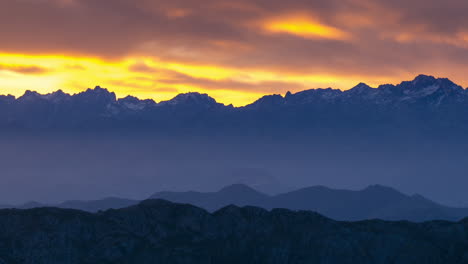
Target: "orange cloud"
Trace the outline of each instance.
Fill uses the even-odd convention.
[[[270,19],[264,22],[263,23],[263,28],[267,31],[271,33],[285,33],[295,35],[306,38],[319,38],[341,40],[349,38],[349,35],[345,32],[339,29],[319,22],[306,16],[301,15],[293,16],[282,17]]]
[[[325,87],[332,83],[336,86],[351,87],[361,79],[346,80],[339,82],[337,77],[321,75],[295,75],[287,73],[280,74],[266,70],[253,68],[249,70],[211,65],[201,65],[164,61],[156,58],[142,57],[131,57],[118,61],[109,61],[83,57],[44,55],[0,54],[0,59],[12,65],[22,65],[26,62],[32,63],[38,67],[54,69],[47,74],[24,77],[6,76],[0,75],[0,87],[2,87],[2,93],[9,93],[19,96],[26,90],[33,89],[43,93],[51,92],[59,88],[70,93],[75,93],[97,85],[104,86],[115,92],[118,97],[123,97],[130,94],[144,99],[149,98],[159,101],[173,98],[177,93],[195,91],[208,93],[222,103],[241,106],[252,102],[264,94],[277,93],[283,94],[287,91],[297,91],[318,86]],[[24,71],[32,69],[21,68]]]
[[[43,74],[49,72],[49,70],[43,67],[32,65],[16,65],[0,64],[0,71],[8,71],[21,74]]]
[[[460,84],[467,85],[468,37],[467,1],[413,0],[316,0],[312,1],[298,0],[204,0],[202,6],[198,0],[131,0],[24,0],[20,1],[0,1],[0,30],[2,37],[0,52],[0,93],[22,94],[27,88],[46,93],[60,88],[70,92],[77,92],[96,85],[108,87],[119,96],[130,94],[143,98],[151,98],[157,101],[169,99],[179,92],[195,91],[209,93],[220,102],[241,105],[249,103],[265,93],[283,93],[289,90],[322,87],[347,89],[362,81],[371,84],[395,82],[423,73],[448,77]]]
[[[166,15],[170,18],[172,18],[172,19],[185,17],[191,14],[193,12],[189,9],[178,8],[174,8],[166,11]]]

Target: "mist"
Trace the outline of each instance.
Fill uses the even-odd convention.
[[[27,133],[3,136],[0,140],[0,157],[2,172],[0,187],[0,204],[16,204],[32,201],[51,203],[74,199],[86,200],[113,197],[144,199],[158,191],[184,191],[188,190],[214,191],[232,183],[244,183],[264,192],[272,194],[315,185],[323,185],[334,188],[351,189],[361,189],[372,184],[380,184],[392,187],[409,194],[417,193],[447,205],[458,206],[467,205],[468,195],[464,187],[468,184],[468,154],[464,151],[467,143],[444,140],[417,140],[413,138],[393,140],[388,138],[359,140],[348,137],[317,137],[313,135],[306,137],[263,138],[244,136],[220,136],[213,138],[202,136],[169,137],[155,134],[119,133],[109,132],[103,133]]]

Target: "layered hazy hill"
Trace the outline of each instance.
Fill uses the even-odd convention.
[[[266,210],[255,207],[243,207],[229,206],[212,213],[190,205],[176,204],[161,200],[148,200],[131,207],[94,214],[69,209],[43,208],[25,210],[9,209],[0,210],[0,263],[72,264],[131,263],[185,263],[309,263],[376,264],[393,263],[397,264],[422,263],[440,264],[455,263],[459,264],[468,263],[466,251],[468,247],[468,221],[455,222],[434,221],[422,223],[373,221],[351,222],[337,222],[312,212],[281,209]]]
[[[420,221],[442,220],[458,221],[468,216],[468,208],[458,208],[445,206],[427,199],[420,195],[406,195],[392,188],[379,185],[374,185],[358,191],[332,189],[322,186],[314,186],[276,195],[268,195],[242,184],[234,184],[223,188],[216,192],[197,192],[193,191],[183,192],[157,192],[148,199],[162,199],[179,203],[191,204],[213,212],[229,205],[244,206],[257,206],[265,209],[282,208],[293,210],[308,210],[316,212],[333,219],[351,221],[371,219]],[[122,208],[137,204],[140,201],[117,198],[106,198],[97,200],[83,201],[68,201],[57,204],[48,205],[30,202],[16,207],[20,209],[26,209],[50,206],[61,208],[76,209],[91,212]],[[10,208],[15,206],[4,205],[3,208]]]
[[[370,219],[421,221],[434,220],[459,220],[468,216],[468,208],[456,208],[440,205],[419,195],[408,196],[392,188],[379,185],[374,185],[358,191],[332,189],[322,186],[314,186],[272,196],[266,195],[242,184],[236,184],[224,188],[217,192],[210,193],[188,192],[165,192],[157,193],[149,198],[162,199],[180,203],[189,203],[206,209],[210,211],[214,211],[231,204],[242,206],[250,205],[268,209],[279,208],[285,208],[293,210],[307,210],[314,211],[336,220],[347,220],[352,221]]]
[[[398,189],[405,193],[419,193],[433,200],[454,206],[467,206],[468,164],[468,91],[447,79],[421,75],[412,80],[395,85],[386,84],[373,88],[361,83],[349,90],[315,89],[282,95],[267,95],[244,107],[228,106],[218,103],[208,95],[196,93],[181,94],[169,101],[157,102],[130,97],[118,98],[111,91],[98,87],[73,95],[59,91],[45,95],[30,91],[19,97],[0,96],[0,202],[8,204],[21,204],[31,200],[55,205],[64,200],[96,200],[103,197],[127,197],[133,200],[144,200],[156,191],[172,190],[181,191],[191,190],[212,191],[233,183],[244,183],[268,194],[278,194],[308,186],[323,185],[338,189],[360,189],[376,183]]]

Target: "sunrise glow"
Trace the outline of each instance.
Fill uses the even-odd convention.
[[[76,93],[98,85],[116,93],[118,97],[129,95],[161,101],[170,99],[180,93],[193,92],[207,93],[219,102],[241,106],[251,103],[265,94],[282,94],[316,88],[350,89],[360,82],[375,85],[409,79],[421,73],[447,77],[462,85],[468,85],[466,60],[467,48],[466,25],[460,24],[455,15],[435,21],[430,14],[411,13],[410,9],[358,0],[343,4],[295,1],[291,2],[277,1],[209,1],[202,4],[189,1],[119,1],[47,0],[41,1],[26,0],[22,1],[1,1],[0,6],[0,30],[2,37],[0,48],[0,93],[21,96],[27,89],[45,93],[61,89],[70,93]],[[453,10],[464,10],[454,4]]]
[[[266,22],[265,27],[266,30],[273,33],[286,33],[295,35],[307,38],[314,38],[337,39],[343,39],[348,38],[346,33],[336,28],[322,24],[311,19],[306,17],[296,16],[291,17],[276,19]]]
[[[49,93],[59,89],[73,94],[98,85],[115,92],[118,97],[131,95],[143,98],[150,98],[157,101],[168,100],[180,93],[195,91],[209,94],[222,103],[240,106],[253,102],[264,94],[279,93],[283,94],[287,91],[297,91],[313,87],[327,87],[331,82],[339,87],[350,87],[358,81],[358,77],[343,81],[339,77],[328,75],[285,74],[257,69],[246,71],[242,69],[205,65],[195,65],[172,62],[166,62],[152,58],[135,57],[114,61],[108,61],[96,58],[49,55],[2,54],[0,56],[0,82],[3,94],[11,94],[19,97],[27,90],[35,90],[42,93]]]

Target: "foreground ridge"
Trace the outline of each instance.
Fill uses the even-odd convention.
[[[468,245],[468,222],[464,220],[459,222],[448,222],[436,221],[417,224],[408,222],[388,222],[376,220],[357,222],[337,222],[312,212],[281,209],[266,210],[254,207],[229,206],[212,213],[191,205],[173,203],[162,200],[146,200],[134,206],[92,214],[69,209],[43,208],[25,210],[11,209],[0,210],[0,263],[73,264],[78,263],[266,263],[468,263],[466,252]]]

